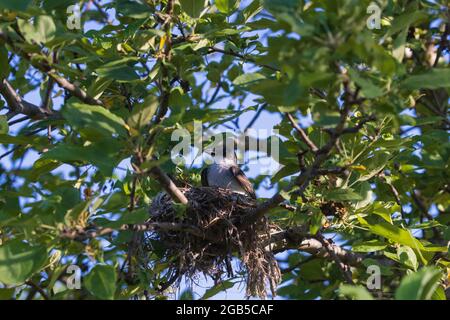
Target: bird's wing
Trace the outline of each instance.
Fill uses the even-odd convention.
[[[201,171],[201,182],[202,186],[209,186],[208,181],[208,168],[206,168]]]
[[[241,186],[252,198],[256,199],[256,197],[254,189],[252,184],[246,176],[244,172],[237,166],[234,166],[230,167],[231,172]]]

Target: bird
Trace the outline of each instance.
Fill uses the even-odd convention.
[[[234,150],[228,150],[227,145],[223,144],[222,146],[218,146],[213,150],[222,150],[222,156],[216,158],[216,152],[214,151],[210,153],[214,158],[215,162],[201,171],[201,182],[203,186],[218,187],[231,190],[236,193],[246,195],[256,200],[255,192],[252,184],[244,173],[237,164],[237,158]]]

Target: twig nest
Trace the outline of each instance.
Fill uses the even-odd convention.
[[[275,226],[264,217],[250,225],[242,225],[239,218],[257,206],[255,199],[228,190],[214,187],[196,187],[180,189],[190,201],[187,206],[176,205],[167,194],[161,193],[155,198],[150,208],[150,221],[158,223],[172,223],[178,227],[173,229],[161,228],[156,228],[149,237],[149,241],[156,240],[164,246],[162,262],[168,264],[168,277],[173,282],[180,281],[183,275],[192,280],[198,272],[212,277],[218,284],[224,276],[233,277],[233,269],[231,265],[231,259],[233,255],[239,257],[241,262],[238,271],[245,271],[246,281],[246,292],[248,296],[257,296],[265,299],[267,295],[266,285],[269,284],[272,295],[276,294],[276,287],[280,281],[281,275],[277,262],[272,252],[265,247],[266,240]]]

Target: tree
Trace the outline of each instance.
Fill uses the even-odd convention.
[[[196,186],[200,185],[200,167],[175,166],[169,154],[177,142],[170,139],[173,132],[181,127],[193,134],[195,119],[206,128],[246,130],[239,123],[244,115],[254,115],[247,127],[251,128],[264,116],[279,116],[280,160],[282,167],[272,178],[260,174],[251,180],[259,191],[270,182],[271,198],[259,197],[257,206],[248,211],[245,220],[249,225],[264,217],[280,228],[268,238],[283,275],[276,294],[289,299],[382,298],[413,299],[447,299],[448,287],[450,224],[448,107],[450,83],[448,42],[450,17],[447,1],[370,1],[224,0],[127,0],[107,1],[0,0],[0,92],[3,98],[0,120],[0,142],[4,147],[0,168],[0,298],[84,299],[168,298],[180,275],[167,274],[167,264],[158,262],[158,241],[153,239],[146,270],[140,269],[138,251],[145,233],[166,228],[174,232],[198,232],[177,225],[149,222],[148,209],[162,190],[170,195],[182,217],[189,200],[180,188],[180,182]],[[212,296],[246,275],[238,274],[229,280],[224,274],[205,295]],[[117,174],[125,160],[132,165],[119,178]],[[192,297],[193,292],[185,291],[182,298]],[[77,272],[81,273],[81,285],[77,284]]]

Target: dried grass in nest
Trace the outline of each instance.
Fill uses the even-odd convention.
[[[180,189],[190,201],[185,211],[177,210],[169,196],[161,192],[154,200],[150,208],[150,222],[173,222],[195,227],[202,231],[203,236],[180,231],[155,230],[149,238],[156,239],[164,245],[166,261],[170,263],[169,274],[173,274],[180,280],[183,275],[192,280],[198,272],[210,276],[218,282],[224,275],[233,276],[231,261],[233,253],[238,255],[241,262],[239,271],[244,271],[246,283],[246,295],[267,298],[266,284],[269,285],[272,295],[276,296],[276,288],[280,281],[281,275],[278,264],[272,252],[265,248],[264,240],[276,226],[269,223],[265,217],[250,225],[239,225],[236,218],[247,213],[252,208],[256,206],[255,200],[244,195],[234,193],[229,190],[211,187],[200,187]]]

